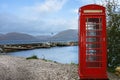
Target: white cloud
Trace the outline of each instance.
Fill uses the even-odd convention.
[[[61,9],[62,9],[63,5],[65,4],[67,0],[46,0],[42,3],[36,3],[32,6],[26,6],[22,9],[24,9],[28,11],[30,11],[28,10],[41,13],[52,12],[57,11]]]
[[[79,13],[79,8],[75,8],[77,9],[72,9],[71,12],[77,14]]]
[[[20,14],[22,18],[30,20],[36,20],[41,19],[45,16],[52,14],[55,14],[53,13],[57,12],[62,9],[65,4],[67,1],[68,0],[44,0],[46,1],[39,3],[41,2],[37,3],[34,3],[34,4],[30,6],[26,6],[22,7],[19,14]]]
[[[55,33],[68,29],[77,29],[78,26],[77,25],[78,22],[77,19],[71,19],[57,18],[47,19],[39,21],[37,20],[38,21],[24,20],[19,18],[13,15],[5,14],[1,15],[3,14],[0,14],[0,29],[1,27],[0,32],[6,32],[4,33],[11,32],[15,32],[13,31],[20,32],[21,32],[33,34],[50,34],[51,32]]]
[[[75,0],[79,3],[82,3],[82,6],[89,4],[101,4],[99,5],[105,4],[105,0]],[[118,0],[118,2],[119,2],[119,1]]]
[[[68,0],[45,0],[45,1],[41,3],[37,3],[31,6],[26,6],[21,8],[21,10],[18,10],[19,15],[18,13],[16,16],[10,16],[10,18],[8,14],[7,20],[9,17],[10,19],[9,24],[5,19],[5,15],[2,20],[1,18],[0,20],[3,21],[3,22],[0,22],[0,27],[3,27],[3,29],[0,29],[0,31],[8,32],[12,32],[14,31],[19,32],[23,32],[37,34],[50,34],[51,32],[55,33],[59,32],[63,30],[70,29],[77,29],[78,26],[77,26],[78,21],[76,17],[74,18],[75,17],[68,18],[64,16],[64,17],[59,14],[59,9],[60,10],[61,10],[67,1]],[[73,14],[71,15],[76,14],[77,10],[76,8],[74,11],[73,9]],[[8,25],[8,26],[1,24],[4,22]],[[68,15],[67,15],[68,17],[70,16]],[[67,10],[70,11],[72,10]],[[58,13],[56,13],[57,11]],[[63,13],[62,15],[64,15]]]
[[[73,19],[69,20],[65,19],[49,19],[51,20],[47,20],[45,21],[46,25],[45,24],[44,27],[45,28],[47,31],[47,29],[52,31],[55,32],[64,30],[69,29],[77,29],[78,26],[77,25],[78,22],[77,19]],[[46,28],[45,27],[46,26]]]

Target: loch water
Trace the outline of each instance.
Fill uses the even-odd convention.
[[[55,61],[61,63],[67,64],[74,63],[78,63],[78,46],[69,46],[65,47],[58,47],[44,48],[37,49],[29,50],[22,51],[14,52],[7,53],[7,55],[15,56],[22,57],[29,57],[33,55],[35,55],[39,58],[44,59]]]

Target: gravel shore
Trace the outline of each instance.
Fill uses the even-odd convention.
[[[77,66],[73,65],[63,64],[51,62],[47,62],[43,60],[40,59],[36,60],[35,59],[27,60],[25,58],[17,57],[8,56],[4,55],[5,56],[1,55],[0,56],[0,80],[76,80],[78,77],[76,70],[77,72]]]
[[[39,59],[35,60],[37,59],[26,60],[26,58],[18,57],[9,56],[5,55],[0,55],[0,80],[78,80],[77,67],[76,65],[64,64],[57,63],[41,60],[43,59]],[[120,80],[119,77],[118,77],[111,73],[108,73],[109,77],[110,80]]]

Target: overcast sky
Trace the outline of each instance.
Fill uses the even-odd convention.
[[[3,34],[10,32],[19,32],[26,33],[34,35],[50,35],[51,33],[55,33],[68,29],[77,29],[78,27],[78,11],[79,7],[83,6],[83,5],[95,3],[100,3],[97,1],[102,1],[100,0],[0,0],[0,33],[4,33]]]

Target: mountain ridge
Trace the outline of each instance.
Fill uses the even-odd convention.
[[[31,35],[23,33],[13,32],[9,32],[11,33],[4,34],[0,36],[0,40],[30,40],[35,39],[35,37]]]
[[[59,40],[64,41],[77,41],[78,39],[77,33],[78,35],[78,33],[76,29],[67,29],[69,30],[65,30],[58,33],[52,37],[52,40],[57,41]]]
[[[78,35],[78,33],[76,29],[67,29],[69,30],[65,30],[60,32],[55,35],[52,36],[48,35],[41,35],[35,36],[24,33],[14,32],[12,32],[4,34],[0,34],[0,40],[29,40],[27,41],[32,40],[36,40],[45,41],[43,40],[48,41],[77,41],[78,39],[77,33]]]

